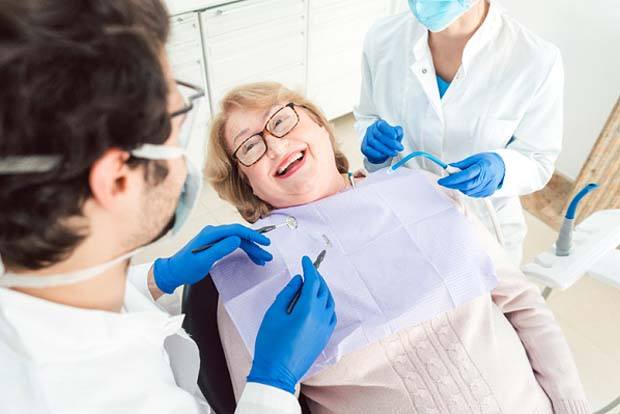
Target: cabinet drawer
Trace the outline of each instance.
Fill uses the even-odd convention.
[[[347,50],[353,48],[357,49],[361,51],[363,47],[364,38],[367,31],[370,28],[371,22],[364,20],[357,20],[341,25],[341,30],[337,30],[331,25],[320,26],[314,27],[310,29],[309,44],[309,56],[311,57],[318,53],[320,54],[329,51],[334,51]]]
[[[220,60],[220,59],[233,56],[246,54],[250,50],[259,49],[267,51],[272,48],[272,45],[287,39],[295,38],[304,42],[299,46],[305,49],[305,37],[306,33],[305,23],[301,20],[296,21],[284,21],[283,24],[278,26],[276,31],[272,28],[268,30],[244,30],[231,33],[211,40],[205,39],[206,53],[209,58]]]
[[[313,55],[310,59],[308,78],[309,85],[318,85],[326,83],[334,79],[346,77],[353,77],[356,79],[361,78],[361,48],[337,52],[329,52]]]
[[[309,37],[309,54],[314,54],[317,50],[323,50],[327,48],[336,49],[343,49],[353,47],[358,47],[362,48],[364,39],[369,29],[376,20],[385,14],[381,9],[373,10],[360,9],[355,14],[345,13],[338,17],[334,17],[331,13],[315,12],[310,12]]]
[[[172,65],[199,61],[202,62],[203,56],[202,42],[197,13],[189,13],[171,18],[171,26],[170,35],[166,47],[169,58]]]
[[[210,38],[225,34],[230,32],[247,28],[265,25],[270,25],[271,22],[298,15],[305,14],[306,6],[306,0],[248,0],[213,8],[204,12],[205,20],[205,33]]]
[[[312,6],[313,2],[311,0],[311,7],[309,13],[310,25],[319,24],[342,24],[362,18],[366,20],[373,21],[383,16],[387,15],[388,7],[384,1],[369,1],[363,2],[351,0],[332,2],[322,7]]]
[[[212,107],[218,109],[220,99],[224,96],[226,92],[235,87],[247,83],[265,81],[273,81],[281,83],[289,88],[301,93],[305,93],[305,85],[306,69],[304,64],[298,64],[269,72],[257,73],[232,81],[219,84],[212,90]]]
[[[202,43],[198,17],[197,13],[187,13],[182,15],[171,17],[171,32],[166,47],[170,63],[176,78],[188,82],[201,86],[206,89],[206,79],[205,74]]]
[[[306,53],[304,45],[304,36],[300,35],[295,38],[284,38],[263,47],[250,49],[246,49],[245,53],[226,56],[208,57],[209,67],[209,76],[213,85],[226,84],[250,77],[266,73],[270,73],[284,67],[288,67],[296,65],[305,65],[305,58]]]
[[[333,80],[321,85],[313,86],[309,85],[308,92],[309,98],[319,106],[330,120],[352,112],[353,108],[358,104],[360,89],[359,79],[355,79],[349,76],[347,76]]]
[[[196,38],[200,39],[200,30],[198,20],[198,13],[186,13],[184,14],[175,16],[170,18],[170,32],[167,44],[170,47],[175,47],[180,43],[186,43],[188,38]]]
[[[174,74],[174,78],[180,80],[206,88],[204,67],[201,62],[194,62],[192,63],[173,64],[172,69]]]

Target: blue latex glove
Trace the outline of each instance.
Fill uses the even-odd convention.
[[[335,305],[329,288],[308,257],[304,257],[302,261],[304,280],[300,298],[290,315],[286,311],[289,304],[302,283],[301,275],[295,276],[279,294],[265,315],[257,335],[253,364],[247,381],[273,386],[293,393],[297,384],[326,346],[334,330],[336,323]]]
[[[203,279],[210,271],[214,263],[241,247],[252,261],[258,265],[263,265],[272,259],[272,255],[258,246],[258,244],[267,246],[271,243],[268,238],[254,230],[238,224],[231,225],[207,226],[177,253],[170,258],[160,258],[155,261],[153,269],[155,282],[159,289],[166,293],[171,293],[178,287],[185,284],[193,284]],[[213,242],[218,242],[203,252],[192,253],[192,250]]]
[[[380,164],[384,162],[389,158],[393,157],[404,149],[401,143],[403,136],[403,129],[399,126],[393,127],[383,120],[379,120],[367,128],[362,144],[361,150],[368,160],[370,162],[374,164]]]
[[[490,152],[477,154],[455,163],[449,165],[463,170],[449,176],[439,179],[438,183],[445,187],[458,190],[471,197],[486,197],[491,195],[502,186],[505,174],[505,165],[502,159],[498,154]]]

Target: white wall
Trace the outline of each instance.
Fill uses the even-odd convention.
[[[409,9],[407,0],[391,0],[392,6],[392,12],[394,13],[398,13]]]
[[[545,39],[555,44],[560,48],[563,55],[566,79],[565,96],[565,125],[564,148],[557,164],[558,171],[570,178],[576,178],[591,149],[603,127],[620,93],[620,0],[502,0],[501,4],[524,25]]]

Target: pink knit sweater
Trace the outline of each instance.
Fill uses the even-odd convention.
[[[456,203],[476,227],[481,241],[494,262],[500,281],[492,293],[478,298],[436,318],[402,331],[364,349],[346,356],[339,362],[304,382],[301,389],[308,399],[313,414],[414,413],[427,414],[502,413],[515,414],[556,413],[587,414],[590,410],[570,350],[558,325],[537,289],[511,262],[502,249],[478,220],[468,213],[457,198]],[[221,305],[218,310],[219,328],[237,399],[243,389],[251,358],[226,311]]]

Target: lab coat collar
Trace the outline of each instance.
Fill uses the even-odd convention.
[[[12,333],[9,337],[13,350],[28,359],[43,363],[75,361],[105,352],[118,346],[134,340],[147,341],[163,344],[165,338],[181,330],[183,315],[172,317],[158,308],[146,298],[129,282],[126,286],[125,303],[127,308],[121,313],[82,309],[58,304],[5,288],[0,288],[0,325],[9,326]]]
[[[481,49],[491,41],[495,37],[496,33],[500,26],[503,9],[498,3],[493,0],[481,0],[488,1],[490,6],[488,13],[484,21],[468,42],[464,50],[461,65],[461,71],[465,76],[470,63]],[[413,43],[413,51],[414,63],[424,61],[429,59],[432,63],[432,59],[428,42],[428,29],[418,22],[412,14],[411,17],[415,22],[412,35]]]
[[[430,49],[428,45],[428,30],[421,24],[417,21],[413,15],[409,17],[414,21],[412,37],[413,41],[413,52],[414,62],[420,62],[430,57]]]
[[[498,3],[493,0],[488,0],[489,4],[489,9],[486,17],[483,23],[469,40],[466,45],[463,53],[461,65],[462,74],[465,76],[469,67],[470,62],[472,62],[477,54],[496,37],[497,32],[501,25],[501,16],[503,13],[503,9]]]

